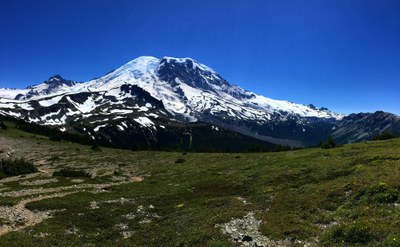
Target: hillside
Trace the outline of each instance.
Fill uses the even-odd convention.
[[[399,193],[400,139],[353,144],[333,149],[310,149],[277,153],[246,153],[216,154],[160,152],[136,152],[103,148],[95,151],[88,146],[63,142],[53,142],[44,137],[21,131],[10,127],[6,130],[0,130],[0,150],[3,157],[23,157],[37,165],[39,172],[0,180],[0,242],[6,246],[52,246],[56,245],[121,246],[233,246],[235,240],[269,246],[292,244],[302,246],[306,243],[310,245],[372,245],[398,246],[399,242],[398,227],[400,223]],[[93,177],[52,177],[52,172],[65,168],[83,169]],[[244,230],[239,225],[248,226]]]

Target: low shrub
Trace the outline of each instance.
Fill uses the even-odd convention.
[[[82,170],[80,170],[69,168],[63,168],[58,171],[53,172],[53,176],[70,177],[91,177],[91,175],[89,173]]]
[[[122,175],[122,171],[119,169],[115,169],[113,173],[115,176],[121,176]]]
[[[182,158],[178,158],[175,162],[175,164],[181,163],[185,163],[186,161],[186,160]]]
[[[95,144],[96,145],[92,145],[91,150],[99,152],[100,150],[101,152],[101,150],[99,146]]]
[[[360,191],[355,197],[356,200],[364,200],[368,202],[369,203],[394,203],[398,201],[399,197],[399,192],[397,189],[389,187],[386,183],[380,183],[372,186],[367,189]]]
[[[52,157],[47,160],[50,161],[59,161],[60,159],[60,157],[58,156],[52,156]]]
[[[19,159],[2,159],[0,163],[0,178],[2,178],[10,176],[15,176],[23,174],[27,174],[37,172],[38,170],[34,164],[21,158]]]
[[[400,247],[400,233],[392,233],[387,236],[386,239],[381,242],[380,245],[386,247]]]
[[[357,222],[349,224],[342,224],[331,228],[324,237],[323,240],[324,242],[344,244],[366,244],[374,239],[369,227],[363,223]]]

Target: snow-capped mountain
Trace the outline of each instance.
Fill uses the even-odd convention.
[[[133,128],[150,131],[151,135],[167,126],[185,123],[208,123],[215,127],[227,129],[268,142],[295,146],[312,145],[330,135],[344,116],[332,112],[325,108],[318,108],[312,105],[301,105],[282,100],[275,100],[253,93],[235,85],[230,84],[212,69],[189,58],[179,58],[165,57],[160,59],[153,57],[143,56],[131,61],[117,69],[99,78],[83,83],[65,80],[60,76],[55,76],[40,84],[24,89],[0,89],[0,114],[20,118],[43,125],[52,125],[63,130],[74,128],[86,133],[97,139],[96,134],[107,127],[113,126],[123,132]],[[128,122],[134,124],[129,127]]]
[[[53,94],[59,94],[63,92],[68,92],[71,86],[76,85],[78,82],[63,79],[60,75],[56,75],[51,77],[47,80],[39,84],[32,86],[30,86],[24,89],[2,88],[0,90],[0,98],[12,99],[19,100],[24,100],[38,98],[48,95]]]

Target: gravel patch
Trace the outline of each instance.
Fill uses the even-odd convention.
[[[58,182],[58,179],[54,178],[52,179],[37,180],[31,181],[25,181],[19,182],[20,185],[29,186],[42,185],[50,183],[54,183]]]

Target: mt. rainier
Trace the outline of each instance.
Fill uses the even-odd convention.
[[[173,129],[174,135],[181,136],[194,135],[193,128],[209,126],[211,131],[232,131],[265,141],[280,144],[295,146],[313,145],[335,133],[349,133],[345,131],[337,132],[337,126],[349,126],[339,124],[345,117],[323,108],[317,108],[312,105],[307,106],[286,101],[270,99],[230,84],[212,69],[189,58],[179,58],[165,57],[161,59],[144,56],[131,61],[119,68],[97,79],[82,83],[66,80],[59,76],[55,76],[40,84],[23,89],[0,89],[0,114],[15,117],[43,125],[51,125],[64,131],[85,133],[97,141],[108,142],[133,142],[140,146],[144,143],[149,146],[158,145],[162,134]],[[363,138],[351,138],[339,137],[344,142],[365,140],[385,129],[377,129],[363,134]],[[121,138],[122,134],[128,137]]]

